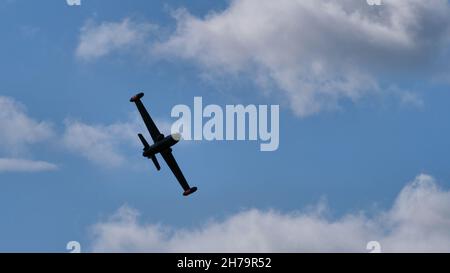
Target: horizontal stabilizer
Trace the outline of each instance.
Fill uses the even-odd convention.
[[[144,146],[144,150],[145,150],[150,147],[150,146],[142,134],[138,134],[138,136]]]

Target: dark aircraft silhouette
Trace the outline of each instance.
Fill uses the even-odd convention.
[[[160,154],[166,162],[182,187],[184,191],[183,195],[188,196],[197,191],[197,187],[190,187],[176,161],[172,153],[172,147],[181,140],[181,134],[175,134],[165,137],[158,129],[140,99],[144,96],[144,93],[139,93],[131,98],[130,101],[135,103],[151,136],[154,142],[154,144],[150,146],[142,134],[137,134],[144,146],[143,156],[152,160],[158,172],[161,168],[155,154]]]

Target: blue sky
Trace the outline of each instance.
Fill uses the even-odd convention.
[[[331,7],[330,14],[323,14],[307,5],[292,9],[282,0],[276,9],[266,8],[252,18],[247,16],[254,1],[151,1],[85,0],[80,7],[70,7],[63,1],[1,1],[0,5],[0,96],[12,115],[25,115],[27,120],[14,127],[2,116],[0,139],[0,158],[46,162],[52,166],[41,166],[40,171],[0,169],[0,251],[64,252],[67,241],[77,240],[88,251],[104,248],[94,227],[109,220],[121,207],[140,212],[139,223],[160,224],[174,230],[198,229],[213,221],[222,222],[250,209],[262,212],[273,209],[282,215],[307,210],[325,199],[328,207],[327,222],[362,211],[370,215],[390,210],[403,188],[423,172],[446,193],[450,185],[448,162],[450,132],[448,79],[448,37],[450,26],[449,4],[445,1],[431,1],[428,8],[413,0],[405,2],[419,9],[415,13],[393,1],[386,1],[385,6],[368,8],[353,1],[343,1]],[[139,123],[135,108],[127,99],[139,91],[145,91],[144,102],[153,116],[162,123],[171,121],[170,112],[173,106],[180,103],[192,106],[194,96],[202,96],[205,104],[280,104],[280,148],[275,152],[262,153],[256,142],[203,142],[181,143],[175,147],[174,153],[188,180],[200,190],[191,198],[182,198],[179,186],[166,166],[158,174],[150,163],[141,157],[140,142],[126,131]],[[253,26],[251,21],[270,18],[270,10],[306,20],[274,21],[266,27]],[[366,39],[359,39],[334,27],[322,27],[318,21],[331,18]],[[363,18],[346,21],[339,12],[350,13],[360,11]],[[390,25],[381,19],[398,14],[399,25]],[[288,35],[279,37],[280,46],[276,42],[261,46],[283,30]],[[375,31],[363,25],[368,22],[379,23]],[[416,29],[407,24],[415,20],[423,27]],[[133,39],[122,39],[127,32]],[[98,135],[98,130],[111,136]],[[279,52],[284,48],[288,57]]]

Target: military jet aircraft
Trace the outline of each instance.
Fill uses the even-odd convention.
[[[137,134],[144,146],[143,156],[152,160],[158,172],[161,168],[156,156],[159,152],[177,179],[184,191],[183,195],[188,196],[197,191],[197,187],[190,187],[176,161],[172,153],[172,147],[179,142],[181,138],[181,134],[175,134],[165,137],[159,130],[152,119],[141,100],[145,93],[139,93],[131,98],[130,101],[135,103],[154,142],[154,144],[150,146],[142,134]]]

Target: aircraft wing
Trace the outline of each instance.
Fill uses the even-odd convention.
[[[163,158],[166,162],[182,187],[184,189],[185,193],[189,192],[191,189],[183,174],[176,161],[172,153],[172,149],[169,149],[162,152],[161,153],[161,154]]]
[[[146,126],[154,142],[156,142],[160,140],[164,137],[159,130],[152,119],[150,115],[143,104],[140,99],[145,95],[141,93],[131,98],[131,100],[130,101],[135,103],[137,107],[138,111],[139,111]]]

